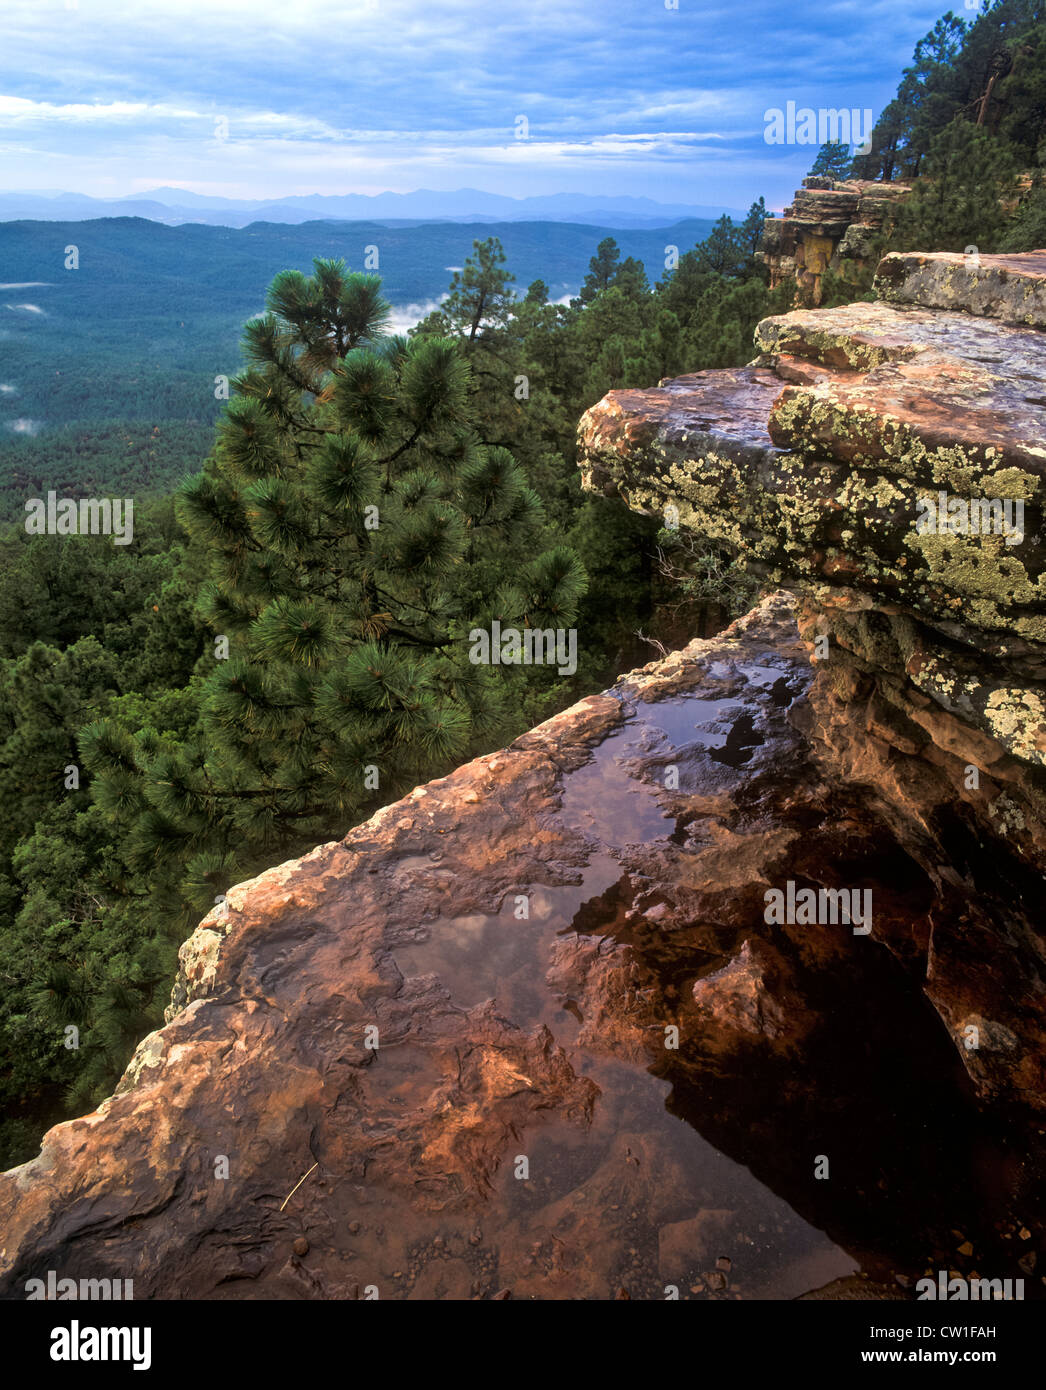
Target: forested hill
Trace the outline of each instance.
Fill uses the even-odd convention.
[[[256,223],[240,229],[192,225],[172,227],[135,217],[58,223],[21,221],[0,225],[0,382],[15,389],[0,396],[0,415],[9,434],[14,420],[34,421],[23,433],[92,420],[213,419],[213,375],[237,371],[242,322],[262,309],[267,286],[281,269],[310,269],[315,257],[343,258],[351,269],[377,271],[389,302],[404,317],[419,317],[445,294],[453,269],[463,265],[476,239],[498,236],[521,292],[540,275],[554,300],[577,292],[598,243],[610,233],[600,227],[550,222],[487,224],[434,223],[392,228],[374,222],[281,224]],[[670,227],[612,232],[624,256],[641,259],[655,279],[664,265],[666,244],[686,250],[708,235],[713,223],[694,219]],[[65,270],[68,246],[78,248],[79,269]],[[377,247],[377,264],[364,265],[367,247]]]

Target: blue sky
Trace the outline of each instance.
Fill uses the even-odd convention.
[[[0,188],[121,196],[165,185],[236,198],[470,187],[515,196],[561,192],[647,196],[663,201],[746,205],[762,192],[779,209],[813,161],[809,147],[766,145],[764,112],[794,99],[801,106],[882,110],[917,42],[948,5],[942,0],[680,0],[673,10],[662,0],[148,0],[4,0],[0,72]],[[518,116],[527,117],[528,139],[516,138]]]

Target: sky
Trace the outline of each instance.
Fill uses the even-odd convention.
[[[816,153],[808,146],[766,144],[766,111],[796,106],[879,111],[892,96],[916,42],[948,7],[947,0],[577,0],[136,0],[3,0],[0,52],[0,189],[120,197],[171,185],[205,195],[256,199],[307,194],[475,188],[516,197],[566,192],[745,207],[760,194],[777,210],[789,200]],[[973,0],[951,0],[957,15]]]

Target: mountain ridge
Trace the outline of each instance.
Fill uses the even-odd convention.
[[[420,189],[408,193],[352,194],[312,194],[270,199],[230,199],[167,187],[107,199],[76,193],[43,194],[26,191],[0,194],[0,221],[29,220],[58,221],[92,220],[102,217],[136,215],[170,225],[193,223],[240,228],[258,220],[296,225],[313,220],[329,221],[428,222],[555,221],[615,228],[668,226],[683,220],[717,218],[724,214],[742,219],[744,212],[719,205],[661,203],[647,197],[557,194],[518,198],[471,189],[440,191]]]

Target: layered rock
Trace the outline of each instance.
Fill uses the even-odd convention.
[[[1011,324],[1046,328],[1046,288],[1043,283],[1041,252],[1006,255],[980,254],[974,247],[961,255],[954,253],[912,254],[894,253],[884,257],[877,270],[875,288],[882,299],[893,303],[922,305],[989,316]]]
[[[995,1040],[993,1059],[962,1044],[959,1054],[983,1095],[1046,1107],[1046,943],[1043,938],[1043,870],[1046,866],[1046,599],[1042,518],[1046,436],[1046,335],[1029,328],[1046,287],[1046,252],[1012,258],[888,257],[878,274],[893,302],[794,313],[765,321],[757,331],[758,358],[748,368],[681,378],[648,392],[613,392],[581,421],[581,453],[586,485],[730,546],[743,564],[772,584],[790,584],[799,596],[801,626],[818,674],[797,716],[810,734],[827,774],[861,787],[928,871],[961,887],[974,906],[964,939],[946,941],[936,925],[925,947],[926,992],[951,1031],[962,1016],[981,1015]],[[973,869],[970,853],[991,844],[995,864],[987,874]],[[964,303],[980,316],[936,306]]]
[[[858,271],[871,264],[882,228],[895,217],[898,206],[911,193],[911,185],[860,180],[838,181],[809,175],[781,217],[767,220],[758,256],[769,268],[771,288],[788,279],[796,282],[796,306],[817,306],[821,300],[821,279],[826,269],[838,270],[848,262]]]

